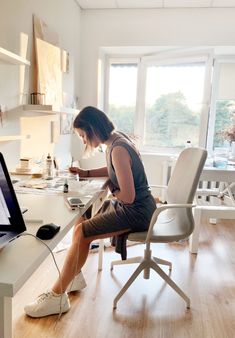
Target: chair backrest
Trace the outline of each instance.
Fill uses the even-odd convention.
[[[200,148],[187,148],[181,152],[177,160],[175,165],[170,179],[168,184],[167,193],[167,202],[170,204],[189,204],[193,203],[193,202],[198,185],[201,173],[203,169],[207,156],[207,150]],[[178,225],[173,227],[172,226],[172,239],[178,240],[178,239],[187,237],[193,232],[194,226],[194,220],[192,210],[192,208],[181,208],[177,209],[169,209],[167,212],[167,217],[170,219],[169,226],[171,230],[171,224]],[[173,229],[177,229],[177,231],[173,230]]]
[[[167,203],[192,203],[194,199],[200,176],[206,160],[207,156],[207,151],[202,148],[191,147],[193,148],[187,148],[182,151],[179,156],[174,167],[172,174],[168,183],[167,194]]]

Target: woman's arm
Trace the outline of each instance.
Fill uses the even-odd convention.
[[[108,174],[107,167],[98,168],[94,169],[82,169],[78,167],[70,167],[69,170],[70,172],[75,174],[78,173],[80,177],[84,178],[87,177],[104,177],[108,176]]]
[[[111,156],[112,156],[112,162],[116,175],[119,187],[119,190],[114,191],[112,194],[123,202],[129,204],[133,203],[135,199],[135,189],[133,176],[132,171],[132,163],[131,158],[128,152],[124,147],[120,146],[117,146],[113,148]]]

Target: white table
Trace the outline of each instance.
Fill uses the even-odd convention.
[[[235,185],[235,166],[229,166],[225,169],[221,169],[212,167],[204,167],[199,181],[221,182],[218,188],[218,193],[222,198],[227,192],[231,204],[235,206],[235,200],[232,191],[232,189]]]
[[[211,219],[211,223],[216,223],[216,218],[227,219],[235,219],[235,200],[231,190],[235,183],[235,168],[229,166],[225,169],[221,169],[212,167],[204,167],[199,181],[220,182],[218,188],[213,188],[208,189],[204,188],[198,189],[196,195],[199,196],[203,196],[200,200],[196,198],[196,206],[194,209],[194,215],[195,227],[193,232],[190,238],[190,253],[197,253],[198,251],[200,230],[202,217],[205,216],[209,217]],[[210,199],[210,202],[208,202],[202,198],[207,196],[216,196]],[[224,198],[220,200],[216,195]]]
[[[12,338],[12,298],[49,254],[47,247],[32,236],[24,236],[18,238],[9,244],[0,251],[0,338]],[[74,211],[70,210],[65,203],[64,195],[42,195],[18,194],[18,198],[20,206],[25,206],[29,209],[25,216],[27,219],[35,221],[27,224],[27,232],[35,234],[38,228],[43,223],[47,223],[52,222],[61,226],[59,233],[53,239],[45,241],[50,248],[54,249],[76,222],[76,221],[88,208],[92,204],[96,210],[100,207],[107,194],[107,189],[101,189],[89,197],[80,197],[85,204],[84,208]],[[41,219],[41,223],[34,222]],[[106,181],[104,179],[102,184]]]

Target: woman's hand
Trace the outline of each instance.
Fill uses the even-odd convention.
[[[104,177],[108,176],[108,174],[107,167],[103,167],[94,169],[82,169],[78,167],[69,167],[69,171],[74,174],[80,174],[78,175],[82,178],[93,177]]]
[[[113,182],[109,179],[108,179],[105,184],[105,187],[109,186],[108,187],[109,189],[112,194],[115,190],[119,189],[112,183]]]
[[[78,167],[69,167],[69,171],[74,174],[79,174],[80,177],[87,177],[88,175],[88,170],[85,170]]]

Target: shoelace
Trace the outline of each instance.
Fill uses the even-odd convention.
[[[46,292],[48,293],[44,293],[38,296],[37,302],[38,304],[43,302],[46,298],[48,298],[52,296],[52,293],[50,292]]]

